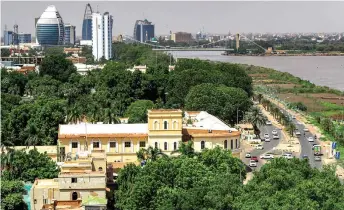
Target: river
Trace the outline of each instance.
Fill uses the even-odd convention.
[[[317,85],[326,86],[343,91],[344,91],[344,56],[224,56],[220,54],[223,52],[216,52],[196,51],[192,52],[188,51],[174,51],[172,53],[174,57],[181,58],[196,58],[215,61],[238,63],[247,64],[266,67],[275,69],[279,71],[290,73],[305,80],[308,80]]]

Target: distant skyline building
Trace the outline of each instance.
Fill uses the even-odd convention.
[[[84,16],[82,28],[82,40],[92,40],[92,9],[90,4],[88,3],[86,6],[84,14]]]
[[[31,43],[32,39],[31,38],[31,34],[21,33],[20,34],[19,32],[18,37],[19,44],[24,43]]]
[[[171,39],[172,40],[177,43],[184,42],[184,43],[188,43],[192,41],[193,41],[192,35],[191,33],[183,32],[175,32],[177,33],[173,33]]]
[[[75,32],[76,27],[70,24],[65,24],[65,36],[64,41],[65,39],[65,44],[67,45],[71,44],[74,45],[76,40],[76,30]]]
[[[5,27],[3,38],[4,46],[12,45],[13,41],[13,31],[9,31],[5,28],[7,27]]]
[[[106,60],[109,60],[112,56],[112,37],[113,17],[107,12],[106,11],[103,15],[99,13],[93,13],[92,16],[92,53],[94,57],[94,59],[99,61],[103,56]]]
[[[133,37],[137,40],[141,42],[144,42],[151,41],[151,40],[155,35],[155,25],[150,22],[146,19],[144,20],[137,20],[135,23]]]
[[[47,8],[40,17],[36,25],[36,30],[38,43],[41,45],[63,45],[64,43],[64,23],[62,18],[54,5],[52,5],[47,7]]]

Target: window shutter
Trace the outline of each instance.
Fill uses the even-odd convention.
[[[119,150],[119,145],[117,140],[116,142],[116,151],[118,154]]]
[[[78,141],[78,152],[80,152],[80,141]]]
[[[69,151],[71,154],[72,150],[72,140],[70,140],[69,147]]]
[[[91,152],[93,149],[93,140],[91,140]]]
[[[102,143],[100,139],[98,139],[99,143],[99,149],[102,150]]]
[[[107,148],[107,152],[110,152],[110,141],[108,141]]]
[[[134,151],[134,147],[132,139],[131,141],[131,147],[133,153]]]
[[[140,149],[140,140],[138,140],[137,145],[137,153]]]

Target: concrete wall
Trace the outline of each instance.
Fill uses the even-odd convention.
[[[198,137],[193,139],[194,143],[194,148],[196,152],[200,152],[202,150],[201,147],[201,142],[204,141],[205,143],[205,148],[211,149],[216,147],[217,146],[218,146],[225,149],[225,140],[227,140],[227,149],[229,150],[234,149],[232,150],[240,148],[240,136],[236,137],[233,137],[229,138],[221,137],[217,138],[211,137]],[[231,142],[232,142],[233,146],[231,149]]]
[[[52,203],[53,198],[54,199],[60,199],[60,196],[58,187],[58,183],[53,181],[53,179],[49,179],[51,180],[36,180],[32,187],[30,191],[30,199],[31,210],[40,210],[43,205]]]

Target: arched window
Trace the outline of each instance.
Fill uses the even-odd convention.
[[[154,125],[154,130],[158,130],[159,125],[157,120],[156,122],[155,120]]]
[[[73,192],[72,195],[72,200],[77,200],[78,198],[78,193],[77,192]]]
[[[177,150],[177,142],[174,142],[174,150]]]
[[[201,141],[201,149],[204,149],[205,147],[205,141]]]
[[[233,148],[233,140],[231,140],[231,151]]]
[[[164,121],[164,129],[167,130],[168,128],[168,122],[166,121]]]
[[[168,145],[167,142],[164,142],[164,150],[166,151],[168,149]]]
[[[237,150],[238,146],[238,139],[236,139],[236,147],[235,147]]]
[[[103,171],[102,167],[100,167],[99,166],[98,171]]]
[[[174,130],[178,129],[178,125],[177,121],[174,121],[173,124],[173,129],[176,129]]]
[[[228,141],[226,139],[224,142],[224,149],[228,150],[226,149],[228,149]]]
[[[158,144],[159,143],[155,142],[155,148],[158,148]]]

